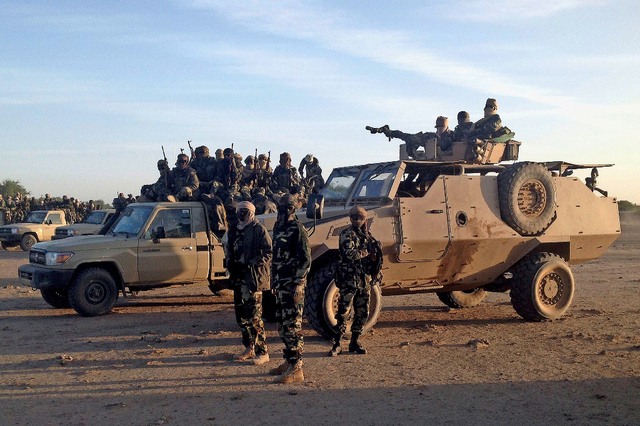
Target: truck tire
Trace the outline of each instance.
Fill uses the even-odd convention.
[[[118,296],[118,289],[115,281],[109,272],[101,268],[88,268],[78,273],[76,277],[74,278],[69,290],[69,299],[71,307],[82,316],[89,317],[104,315],[110,312],[117,300]]]
[[[71,307],[69,300],[68,290],[64,289],[59,289],[49,290],[41,289],[40,291],[43,299],[50,305],[55,308],[60,309],[67,309]]]
[[[21,249],[24,251],[29,251],[34,244],[38,242],[35,236],[31,234],[25,234],[22,238],[20,244]]]
[[[571,304],[575,289],[574,279],[570,268],[564,260],[557,254],[543,252],[527,255],[514,266],[510,295],[512,304],[517,313],[526,320],[533,321],[554,320],[560,318],[566,311]]]
[[[479,304],[486,297],[486,292],[481,288],[477,288],[475,289],[462,291],[442,292],[436,293],[441,302],[450,308],[455,309],[460,309],[473,307]]]
[[[497,176],[500,213],[503,221],[522,236],[531,236],[538,235],[545,231],[556,218],[556,190],[551,174],[543,165],[532,162],[523,162],[510,165]]]
[[[337,323],[335,317],[339,293],[334,280],[334,264],[328,264],[315,271],[311,276],[308,282],[305,297],[305,302],[304,313],[307,320],[314,330],[319,334],[327,338],[333,338],[336,332],[335,327]],[[363,327],[363,334],[367,332],[374,326],[378,319],[382,306],[381,301],[382,297],[380,287],[376,285],[371,287],[371,294],[369,312],[369,316]],[[347,327],[347,333],[350,334],[350,321]]]

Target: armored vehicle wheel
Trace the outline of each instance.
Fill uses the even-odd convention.
[[[522,236],[538,235],[548,228],[555,218],[556,214],[556,192],[554,183],[550,172],[541,164],[530,162],[524,162],[511,165],[501,172],[497,177],[498,185],[499,204],[502,220]]]
[[[68,291],[64,289],[47,290],[41,289],[41,294],[44,300],[50,305],[55,308],[62,309],[67,309],[71,307],[69,300]]]
[[[571,304],[574,293],[574,278],[568,265],[560,256],[550,253],[537,253],[526,256],[516,264],[514,268],[510,294],[512,304],[517,313],[525,319],[531,321],[555,320],[561,317]]]
[[[21,249],[24,251],[29,251],[34,244],[38,242],[35,236],[31,234],[27,234],[22,237],[20,244]]]
[[[339,293],[334,281],[333,264],[328,264],[313,273],[308,282],[305,297],[305,304],[304,313],[309,323],[318,334],[331,339],[335,334],[335,327],[337,323],[335,319],[335,314],[337,311]],[[369,331],[376,323],[380,313],[382,297],[380,287],[376,285],[371,288],[371,294],[369,312],[369,316],[363,328],[363,333]],[[347,328],[348,333],[350,329],[350,321]]]
[[[109,272],[100,268],[90,268],[82,271],[75,277],[69,290],[69,300],[72,308],[81,315],[88,317],[104,315],[110,312],[118,298],[118,290],[115,281]]]
[[[469,308],[478,305],[485,298],[486,292],[481,288],[477,288],[475,289],[462,291],[442,292],[436,293],[438,298],[447,306],[453,309]]]

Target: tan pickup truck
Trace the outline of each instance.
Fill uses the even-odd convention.
[[[56,229],[61,226],[66,225],[65,214],[62,210],[44,210],[40,211],[34,211],[29,214],[24,222],[15,224],[5,225],[0,227],[0,242],[3,249],[20,245],[22,250],[27,251],[37,242],[50,241],[55,233]]]
[[[96,235],[115,213],[116,209],[102,209],[100,210],[95,210],[89,213],[83,221],[69,225],[59,227],[55,231],[55,235],[50,239],[55,240],[84,235]]]
[[[111,311],[118,297],[119,292],[140,291],[186,283],[207,282],[213,291],[224,287],[227,277],[224,261],[223,245],[210,230],[205,204],[198,202],[182,203],[137,203],[129,205],[106,235],[82,236],[33,245],[29,255],[29,264],[19,267],[19,277],[23,284],[40,290],[45,301],[54,307],[63,308],[71,307],[83,316],[104,315]]]

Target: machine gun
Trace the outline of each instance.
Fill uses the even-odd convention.
[[[188,146],[190,150],[191,155],[190,159],[190,163],[191,161],[192,163],[195,158],[195,152],[191,144],[191,140],[188,140]]]
[[[371,134],[384,133],[386,136],[386,133],[390,131],[389,125],[385,125],[379,128],[368,126],[365,127],[366,130],[370,131]],[[388,136],[389,141],[391,141],[392,137]]]

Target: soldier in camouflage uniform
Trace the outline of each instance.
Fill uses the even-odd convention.
[[[457,115],[457,121],[458,123],[454,130],[454,137],[455,141],[461,141],[465,140],[473,125],[470,119],[469,113],[465,111],[460,111]]]
[[[255,169],[256,181],[256,187],[265,189],[265,191],[269,190],[273,171],[270,165],[270,160],[268,156],[264,154],[260,154],[258,157],[257,162]]]
[[[471,129],[467,136],[468,139],[489,139],[504,134],[502,123],[500,117],[497,113],[498,106],[496,99],[489,98],[486,102],[484,110],[484,117],[473,124]]]
[[[291,155],[287,152],[283,152],[280,156],[280,163],[273,172],[271,183],[271,188],[272,192],[276,193],[279,191],[287,192],[291,194],[295,194],[299,192],[301,188],[301,183],[298,174],[297,169],[291,165]]]
[[[168,197],[170,194],[169,188],[171,180],[170,169],[166,160],[162,159],[157,161],[157,168],[160,174],[158,180],[153,184],[143,185],[141,192],[144,201],[167,201]],[[91,207],[92,211],[95,207]]]
[[[338,311],[335,317],[337,321],[337,332],[334,338],[334,344],[328,355],[336,356],[342,352],[341,343],[342,338],[346,331],[346,322],[349,310],[349,305],[353,303],[353,322],[351,326],[351,340],[348,351],[366,355],[366,351],[358,341],[369,314],[370,288],[372,283],[371,268],[371,263],[381,259],[374,247],[377,242],[366,228],[367,213],[362,207],[356,206],[349,211],[351,226],[341,232],[339,240],[340,255],[336,270],[335,282],[339,290]]]
[[[227,147],[223,152],[224,158],[218,162],[218,167],[215,180],[222,184],[222,187],[229,193],[237,190],[241,175],[237,169],[233,149]]]
[[[188,166],[189,162],[189,157],[185,154],[179,154],[176,163],[176,167],[171,172],[170,189],[175,201],[189,201],[198,199],[199,180],[195,171],[195,170]],[[170,197],[169,201],[173,201]]]
[[[283,352],[285,360],[280,366],[270,370],[270,374],[279,375],[274,381],[280,383],[303,382],[304,378],[302,370],[302,354],[304,344],[301,329],[303,314],[306,279],[311,263],[311,256],[306,229],[297,221],[296,213],[297,201],[294,196],[287,194],[281,198],[278,208],[278,217],[273,230],[273,256],[272,267],[273,287],[272,291],[276,297],[276,318],[279,334],[285,345]]]
[[[307,154],[301,162],[298,170],[302,181],[305,187],[305,194],[315,193],[319,193],[320,189],[324,186],[324,180],[322,176],[322,169],[319,165],[319,160],[311,154]]]
[[[194,150],[195,156],[191,162],[190,166],[195,170],[199,180],[201,191],[203,186],[207,186],[206,190],[210,189],[211,183],[214,180],[217,169],[217,163],[215,159],[209,156],[209,148],[203,145],[198,147]]]
[[[397,138],[406,142],[406,149],[409,156],[415,159],[419,159],[422,155],[418,152],[418,148],[422,147],[426,148],[427,142],[436,137],[438,147],[444,151],[451,149],[451,144],[454,138],[452,133],[448,127],[448,117],[439,116],[436,120],[436,132],[421,132],[414,134],[410,134],[397,130],[391,130],[385,129],[384,134],[389,138]]]
[[[237,222],[229,227],[227,252],[227,266],[233,286],[236,320],[242,332],[242,341],[245,347],[245,351],[233,357],[237,362],[251,361],[257,365],[266,363],[269,359],[265,330],[261,316],[262,312],[262,291],[270,289],[270,273],[272,254],[271,239],[266,229],[255,217],[255,207],[249,202],[243,201],[238,204],[237,213]]]

